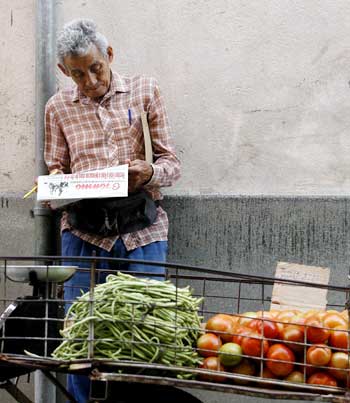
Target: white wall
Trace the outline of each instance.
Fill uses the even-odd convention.
[[[345,0],[149,0],[66,0],[61,3],[59,26],[75,17],[92,17],[109,39],[116,52],[114,68],[123,73],[142,73],[156,76],[159,81],[167,102],[171,122],[175,133],[178,152],[183,164],[183,177],[169,193],[296,194],[305,195],[324,194],[347,195],[350,188],[348,153],[350,149],[348,130],[350,126],[350,2]],[[21,192],[28,188],[34,174],[33,96],[34,78],[34,20],[33,1],[0,2],[0,18],[4,31],[0,56],[1,99],[0,120],[0,144],[4,153],[0,163],[0,192]],[[9,24],[12,9],[13,25]]]

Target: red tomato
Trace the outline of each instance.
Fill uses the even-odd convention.
[[[277,320],[284,323],[289,323],[292,318],[296,316],[295,315],[299,313],[299,311],[293,310],[282,310],[284,311],[280,311],[280,313],[276,316],[276,320]]]
[[[269,346],[269,344],[267,340],[263,339],[261,335],[256,332],[252,331],[249,335],[245,336],[243,336],[241,343],[242,350],[244,354],[250,356],[254,357],[258,357],[265,356],[268,350]]]
[[[349,367],[350,361],[349,355],[344,352],[336,352],[332,354],[331,359],[328,365],[330,367],[328,371],[335,378],[342,381],[346,381],[348,374]]]
[[[262,378],[267,378],[276,379],[276,375],[269,369],[270,368],[264,367],[261,375]]]
[[[266,338],[271,339],[276,339],[279,333],[278,328],[275,322],[265,319],[253,319],[248,325],[248,327],[256,331],[262,335]]]
[[[336,310],[329,310],[325,311],[326,314],[333,313],[340,314],[342,313]]]
[[[268,318],[272,319],[272,318],[276,317],[279,312],[280,311],[257,311],[256,314],[256,318]]]
[[[256,369],[254,364],[251,360],[244,358],[240,363],[231,369],[231,372],[235,374],[242,375],[254,376],[256,372]],[[234,382],[238,384],[244,385],[249,383],[249,380],[245,380],[235,379]]]
[[[332,354],[331,349],[327,346],[323,344],[318,344],[320,345],[314,345],[308,348],[306,357],[307,359],[307,363],[312,365],[319,366],[326,366],[329,362],[331,358]]]
[[[330,375],[326,373],[322,372],[317,372],[310,376],[307,381],[308,384],[314,384],[328,386],[336,387],[337,385],[337,381]]]
[[[271,372],[277,376],[285,377],[291,373],[294,369],[295,357],[294,352],[283,344],[279,343],[271,346],[267,353],[267,359],[266,363],[267,367],[271,370]],[[272,361],[277,360],[279,361]]]
[[[308,318],[314,317],[320,312],[314,309],[312,309],[302,313],[302,316],[306,319],[310,319]]]
[[[278,334],[276,338],[277,339],[281,339],[282,336],[281,335],[283,331],[285,324],[279,322],[275,322],[278,330]]]
[[[239,323],[241,326],[247,326],[252,320],[253,319],[257,317],[257,313],[255,312],[253,312],[249,311],[251,312],[246,312],[242,314],[240,314],[240,318]]]
[[[236,343],[240,345],[244,337],[245,336],[250,334],[254,331],[253,330],[247,327],[243,326],[240,326],[236,328],[234,333],[235,333],[233,337],[232,338],[232,342]]]
[[[281,312],[278,310],[271,310],[269,311],[264,311],[264,317],[265,317],[267,313],[269,315],[266,317],[274,318],[278,317],[276,316]]]
[[[349,320],[349,313],[347,309],[345,310],[343,310],[340,314],[346,321],[347,323]]]
[[[340,314],[341,313],[329,312],[323,317],[322,321],[325,328],[334,328],[338,326],[347,326],[347,322],[346,321]]]
[[[307,340],[311,343],[315,344],[324,343],[328,340],[330,333],[329,329],[327,329],[323,327],[321,321],[313,317],[310,318],[305,321],[307,336]]]
[[[227,315],[230,317],[236,327],[238,325],[240,318],[240,316],[236,314],[231,314],[233,315]]]
[[[234,333],[235,325],[233,320],[231,316],[226,314],[216,314],[208,319],[206,325],[206,329],[210,332],[214,333],[219,336],[225,342],[230,342]]]
[[[305,331],[305,327],[303,326],[305,323],[307,319],[301,314],[297,314],[299,315],[296,315],[292,318],[291,319],[289,323],[291,325],[295,325],[300,327],[302,331]]]
[[[300,371],[303,372],[305,367],[305,373],[307,378],[308,378],[315,373],[320,371],[320,368],[316,367],[317,366],[306,365],[304,365],[299,366],[301,367]]]
[[[293,371],[286,377],[283,379],[289,382],[298,383],[304,383],[304,374],[300,371]]]
[[[221,372],[225,371],[224,367],[223,366],[220,362],[218,358],[219,357],[206,357],[200,367],[200,368]],[[227,379],[225,375],[205,374],[199,374],[199,378],[202,380],[208,381],[219,382],[223,382]]]
[[[303,326],[288,324],[286,324],[282,331],[280,335],[282,340],[285,341],[286,345],[294,351],[296,352],[300,352],[302,351],[304,347],[305,337]]]
[[[317,312],[316,313],[314,316],[316,319],[321,321],[322,322],[324,317],[327,315],[327,311],[321,310]]]
[[[348,347],[349,340],[348,342],[349,333],[347,325],[343,326],[337,326],[332,329],[330,333],[329,342],[330,345],[337,348],[346,350],[350,347]]]
[[[201,356],[205,357],[216,356],[218,355],[218,351],[222,345],[222,341],[219,337],[212,333],[207,333],[202,335],[198,338],[197,343],[198,352]]]

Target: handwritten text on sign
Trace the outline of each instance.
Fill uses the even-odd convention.
[[[76,199],[89,198],[120,197],[124,197],[128,195],[128,165],[121,165],[119,166],[93,171],[61,175],[46,175],[38,177],[38,189],[37,200],[43,200]]]

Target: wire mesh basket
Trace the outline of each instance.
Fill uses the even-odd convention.
[[[304,400],[347,401],[350,381],[349,356],[349,287],[316,284],[175,264],[94,257],[90,258],[62,257],[2,257],[0,263],[2,314],[0,318],[1,333],[0,380],[19,375],[37,369],[89,375],[91,379],[102,381],[125,381],[188,387],[272,398]],[[272,289],[277,282],[297,287],[324,288],[328,293],[328,304],[324,311],[274,310],[270,310]],[[89,277],[89,287],[73,284],[81,292],[78,298],[64,299],[63,285],[68,279],[81,274]],[[144,272],[123,271],[124,265],[131,262],[144,265]],[[152,274],[151,266],[166,267],[164,277]],[[69,280],[64,287],[66,292],[71,285]],[[30,289],[22,284],[27,283],[34,288]]]

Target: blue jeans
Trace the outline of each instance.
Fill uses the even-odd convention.
[[[137,248],[128,252],[122,240],[118,239],[110,252],[89,243],[77,237],[68,231],[63,231],[61,243],[62,256],[92,256],[93,251],[96,251],[96,256],[103,257],[112,257],[153,261],[165,262],[167,253],[168,245],[166,241],[154,242],[145,246]],[[81,295],[81,291],[85,292],[88,291],[90,283],[90,272],[77,272],[70,280],[66,282],[64,288],[65,300],[70,301]],[[78,403],[87,403],[89,398],[90,382],[88,377],[77,375],[68,375],[67,380],[67,390],[74,396]],[[127,270],[137,272],[151,272],[163,275],[165,271],[164,267],[138,264],[137,263],[112,265],[108,262],[101,262],[97,268],[108,270]],[[73,265],[84,268],[89,268],[89,262],[74,262],[64,261],[63,265]],[[105,280],[106,274],[98,275],[97,282],[100,283]],[[165,278],[162,276],[157,277],[152,277],[160,280]]]

